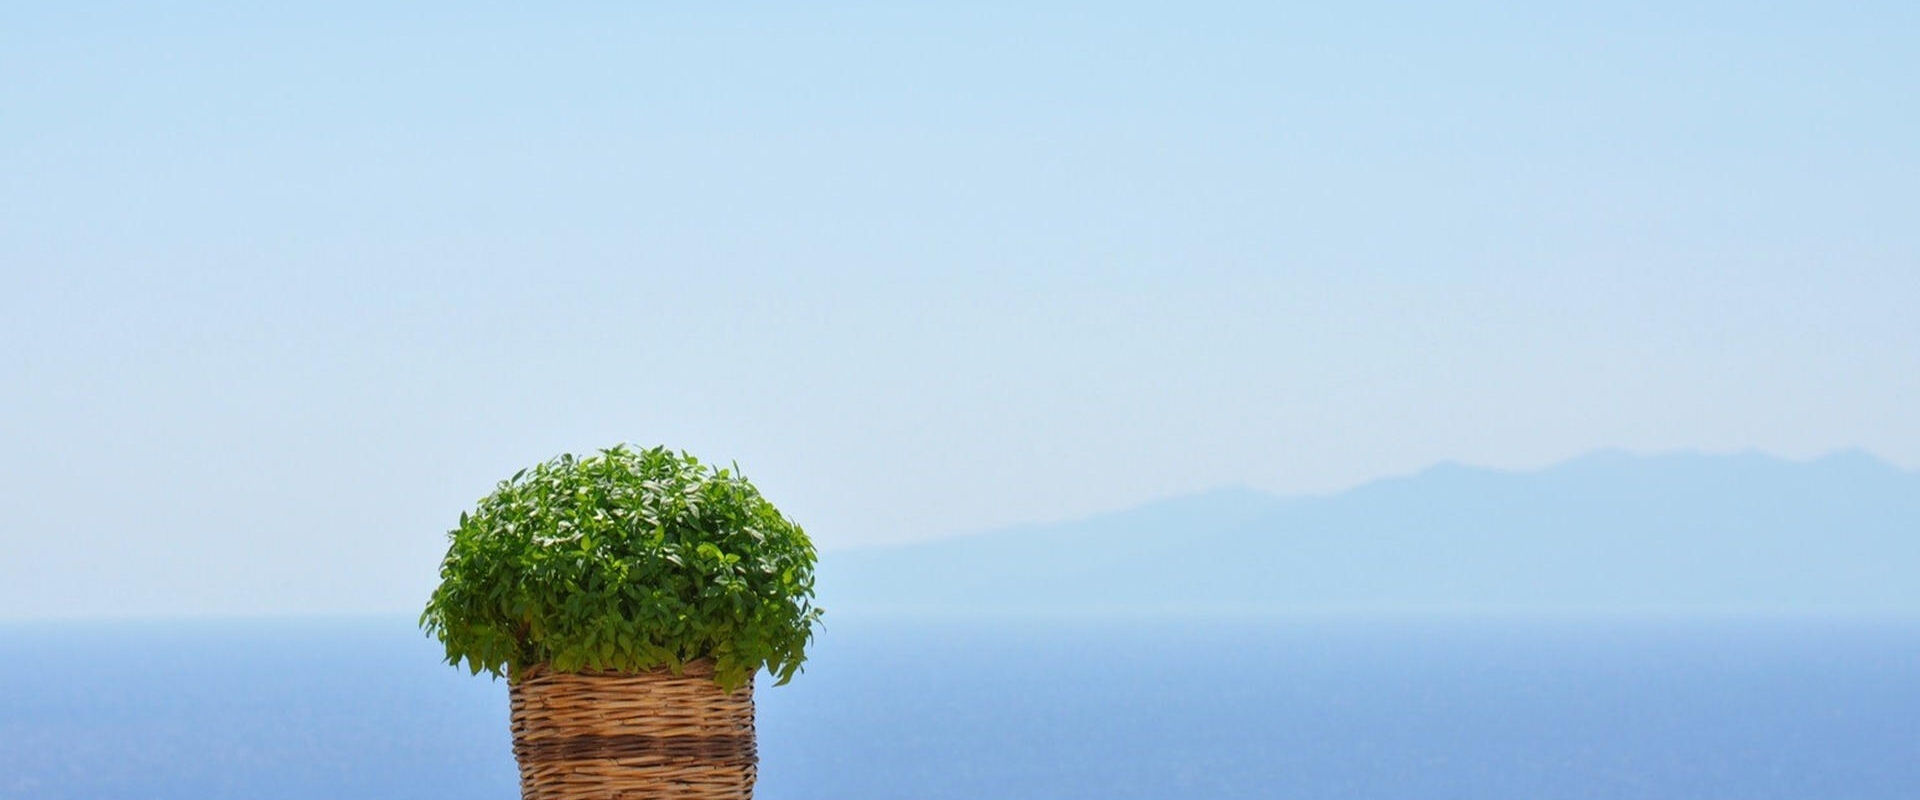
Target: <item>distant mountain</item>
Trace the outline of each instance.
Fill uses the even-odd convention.
[[[1234,611],[1809,612],[1920,613],[1920,476],[1851,450],[1804,463],[1755,454],[1726,455],[1596,453],[1535,472],[1507,472],[1448,464],[1326,496],[1279,498],[1239,488],[1176,499],[1066,524],[1024,527],[912,545],[826,553],[821,560],[821,603],[831,609],[978,611]]]

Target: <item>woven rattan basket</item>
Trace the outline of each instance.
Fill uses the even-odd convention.
[[[524,800],[745,800],[752,797],[757,762],[751,682],[729,693],[714,683],[711,662],[691,662],[679,676],[663,670],[637,674],[553,672],[537,666],[512,677],[510,688],[513,747],[520,771]]]

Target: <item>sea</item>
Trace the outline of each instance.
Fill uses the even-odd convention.
[[[1920,797],[1920,622],[1802,618],[1641,619],[1410,617],[935,618],[833,615],[820,632],[805,672],[785,687],[757,686],[761,763],[757,797],[767,800],[1233,798],[1554,800],[1647,799],[1913,800]],[[509,746],[505,683],[448,666],[408,618],[31,623],[0,626],[0,798],[329,798],[516,798],[518,781]]]

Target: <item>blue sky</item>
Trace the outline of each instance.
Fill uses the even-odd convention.
[[[1857,446],[1908,468],[1920,466],[1920,224],[1920,11],[1908,4],[1341,5],[1015,4],[657,7],[618,5],[10,6],[0,12],[0,366],[1,616],[411,609],[430,585],[447,525],[499,477],[552,454],[630,439],[737,461],[827,548],[1058,519],[1235,482],[1279,492],[1325,491],[1447,459],[1514,468],[1542,465],[1596,448],[1760,450],[1798,457]]]

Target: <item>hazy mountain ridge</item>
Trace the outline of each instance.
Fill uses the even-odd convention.
[[[1604,450],[1532,472],[1509,472],[1450,464],[1324,496],[1279,498],[1240,488],[1180,498],[1064,524],[1029,526],[908,546],[829,553],[821,559],[821,602],[830,608],[916,610],[1207,610],[1340,611],[1496,610],[1501,611],[1825,611],[1920,614],[1920,473],[1901,470],[1857,450],[1799,462],[1758,454],[1710,455],[1684,453],[1644,456]]]

